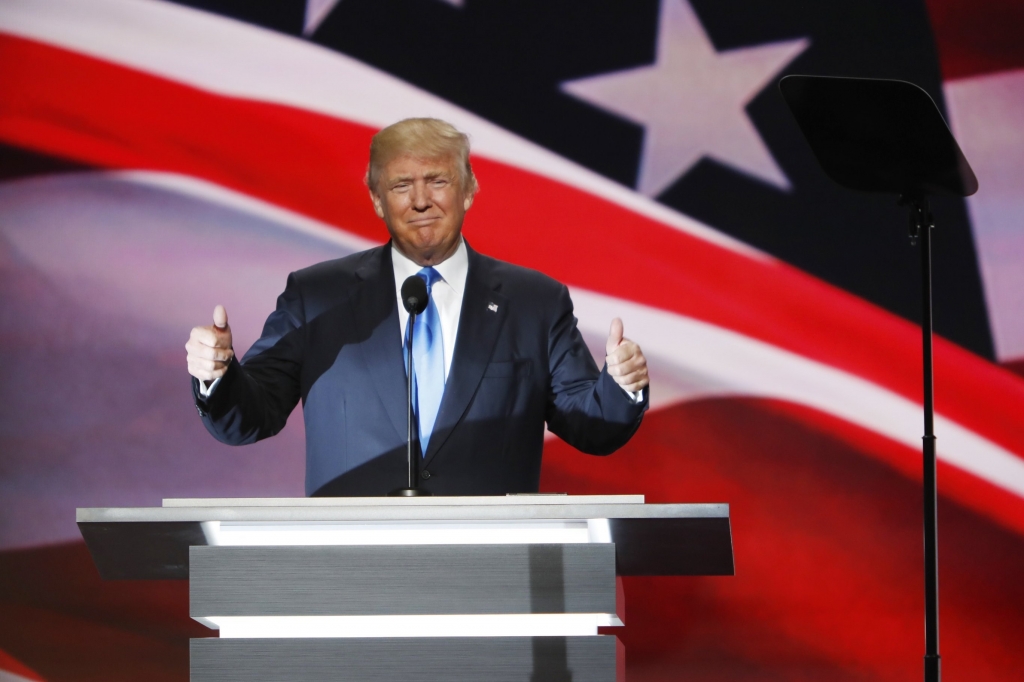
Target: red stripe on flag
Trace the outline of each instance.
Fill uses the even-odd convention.
[[[920,449],[912,449],[871,431],[806,406],[775,400],[764,402],[761,406],[764,410],[787,418],[817,432],[842,441],[858,451],[871,454],[874,458],[882,460],[911,480],[919,482],[923,479],[923,458]],[[988,482],[972,476],[962,476],[960,471],[940,460],[938,464],[938,480],[943,481],[942,488],[943,494],[968,508],[985,510],[988,516],[1024,536],[1024,499]],[[946,485],[950,480],[956,481],[956,485]]]
[[[949,80],[981,75],[1000,71],[1024,68],[1024,4],[1017,0],[926,0],[938,50],[943,78]]]
[[[26,680],[41,682],[45,682],[44,678],[33,670],[29,668],[2,649],[0,649],[0,677],[5,673],[17,676]]]
[[[220,96],[58,48],[0,33],[0,62],[6,66],[0,74],[0,138],[11,144],[107,168],[169,171],[198,177],[343,227],[362,236],[385,241],[388,234],[371,209],[362,180],[373,129],[306,111],[271,104]]]
[[[1002,366],[1008,370],[1024,378],[1024,359],[1002,363]]]
[[[0,552],[0,646],[17,655],[49,682],[78,682],[103,680],[109,682],[180,682],[189,678],[189,637],[208,637],[217,634],[188,617],[188,581],[102,581],[83,542],[30,549]]]

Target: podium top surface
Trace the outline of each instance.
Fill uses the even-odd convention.
[[[334,497],[288,498],[169,498],[161,501],[164,508],[220,507],[396,507],[449,506],[459,507],[478,506],[561,505],[644,504],[644,495],[582,495],[550,494],[542,493],[499,496],[431,496],[407,498],[397,497]]]
[[[612,496],[518,495],[503,497],[167,499],[161,507],[109,508],[78,508],[77,522],[102,577],[110,579],[187,579],[189,546],[232,544],[322,545],[327,544],[465,544],[604,542],[615,544],[617,570],[620,575],[730,575],[734,573],[729,508],[728,504],[645,504],[642,495]]]

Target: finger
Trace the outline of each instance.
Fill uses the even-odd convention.
[[[211,381],[223,377],[227,370],[227,363],[206,363],[206,361],[189,362],[189,374],[202,381]]]
[[[194,370],[204,372],[222,372],[226,371],[230,363],[221,361],[212,360],[197,358],[190,358],[188,362],[190,373]]]
[[[202,327],[196,327],[192,329],[188,343],[197,343],[205,346],[217,348],[228,349],[232,348],[232,336],[229,328],[226,330],[221,330],[214,326],[206,326]]]
[[[614,364],[609,363],[607,367],[608,373],[614,377],[624,377],[641,370],[646,367],[646,360],[642,353],[638,353],[622,362]]]
[[[233,356],[233,350],[208,346],[204,344],[195,344],[191,342],[185,345],[189,359],[199,359],[223,362],[229,362]]]
[[[649,386],[649,379],[644,376],[641,380],[627,384],[619,384],[623,389],[631,393],[635,393]]]
[[[188,360],[189,367],[204,371],[211,371],[226,370],[229,363],[228,362],[202,358],[195,358],[193,357]]]
[[[226,310],[223,305],[218,305],[214,308],[213,316],[214,326],[221,330],[226,330],[228,326],[228,319]]]
[[[639,354],[639,346],[634,342],[628,339],[623,339],[621,343],[612,351],[606,357],[606,362],[609,366],[623,363]]]
[[[620,377],[613,377],[617,384],[626,390],[631,392],[635,392],[649,385],[649,377],[647,367]]]
[[[199,344],[212,347],[216,347],[218,338],[215,329],[217,328],[210,326],[204,327],[194,327],[190,333],[188,344]]]
[[[606,355],[610,355],[617,346],[622,342],[624,330],[622,320],[619,318],[614,318],[611,323],[609,334],[606,344]]]

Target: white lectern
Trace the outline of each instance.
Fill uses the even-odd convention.
[[[235,499],[166,500],[160,508],[78,509],[77,521],[101,575],[107,579],[190,579],[190,616],[218,631],[220,636],[190,640],[192,682],[298,682],[414,680],[418,682],[507,681],[611,682],[623,679],[624,653],[615,635],[598,634],[598,627],[622,625],[624,608],[618,575],[732,575],[734,571],[728,504],[645,504],[642,496],[517,495],[505,497]]]

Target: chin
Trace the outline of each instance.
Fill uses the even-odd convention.
[[[428,239],[416,243],[415,248],[422,253],[436,253],[445,249],[448,244],[442,239]]]

